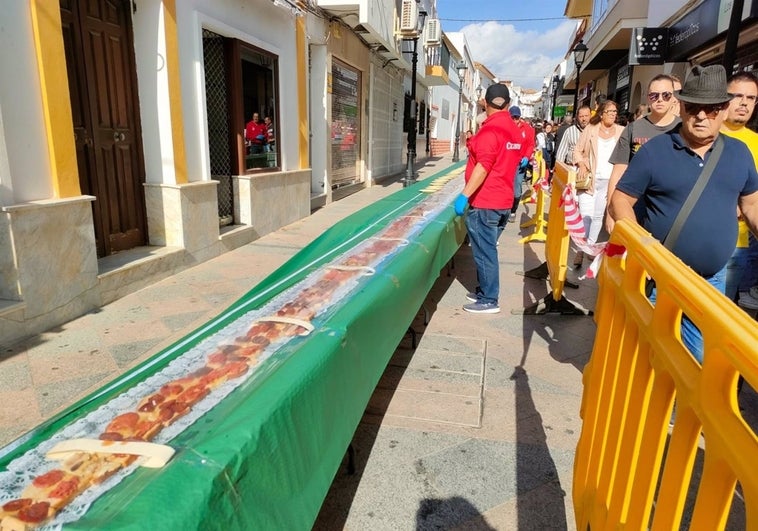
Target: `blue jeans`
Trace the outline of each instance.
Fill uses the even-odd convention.
[[[703,339],[701,331],[695,325],[686,315],[683,315],[681,320],[680,333],[682,341],[686,347],[697,361],[702,364],[703,360]],[[721,293],[725,293],[725,289],[727,270],[726,266],[709,278],[705,279]],[[652,292],[648,299],[655,305],[657,295],[657,289],[653,288]],[[707,304],[707,301],[702,302]]]
[[[525,178],[526,173],[526,169],[522,170],[517,170],[514,179],[514,201],[511,210],[512,213],[516,213],[520,202],[522,190],[523,182]]]
[[[478,286],[476,291],[480,303],[497,303],[499,294],[499,268],[497,246],[497,239],[503,228],[507,223],[509,211],[505,209],[481,209],[470,207],[467,213],[465,220],[477,273]]]
[[[746,248],[736,248],[733,254],[730,258],[727,264],[726,282],[725,295],[731,300],[736,301],[738,292],[747,291],[752,287],[758,284],[758,241],[752,233],[749,233],[749,246]]]

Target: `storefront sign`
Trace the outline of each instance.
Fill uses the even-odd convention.
[[[634,28],[632,32],[629,54],[628,64],[633,65],[659,65],[665,63],[669,37],[668,34],[668,28]],[[618,87],[624,86],[617,83]],[[620,76],[622,71],[620,68],[619,74]],[[627,76],[626,85],[629,81]]]
[[[561,118],[565,116],[567,111],[567,107],[563,106],[557,106],[553,108],[553,116],[556,118]]]
[[[616,77],[616,83],[615,90],[628,86],[630,81],[631,73],[631,67],[628,65],[622,65],[618,70]]]
[[[706,42],[717,35],[717,29],[720,0],[707,0],[689,12],[669,29],[668,61],[673,61],[685,58]]]

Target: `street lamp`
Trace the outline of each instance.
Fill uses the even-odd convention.
[[[458,110],[456,120],[456,131],[454,153],[453,152],[452,162],[456,162],[459,161],[459,148],[460,136],[461,120],[460,120],[462,96],[463,80],[467,67],[465,62],[462,61],[457,64],[456,68],[458,73],[459,81],[459,89]]]
[[[576,81],[576,88],[574,96],[574,117],[577,113],[578,101],[578,95],[580,84],[580,75],[581,67],[585,60],[586,54],[588,49],[581,39],[572,51],[577,72]]]
[[[420,19],[420,25],[419,30],[413,38],[412,59],[411,98],[409,127],[407,145],[407,155],[406,176],[403,184],[406,188],[416,182],[414,169],[416,154],[417,116],[416,91],[416,83],[418,56],[417,49],[419,35],[423,27],[427,12],[423,10],[419,11]]]

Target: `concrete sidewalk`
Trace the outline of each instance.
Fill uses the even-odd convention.
[[[466,292],[474,289],[475,273],[469,247],[461,247],[448,274],[444,269],[424,304],[430,319],[425,325],[422,311],[413,325],[418,345],[414,347],[409,333],[397,350],[373,396],[354,438],[357,473],[348,476],[344,467],[339,471],[316,524],[315,529],[574,529],[570,495],[573,456],[580,428],[581,371],[589,356],[594,335],[593,319],[585,316],[527,316],[511,314],[510,310],[527,307],[547,294],[547,283],[518,276],[516,272],[536,267],[543,261],[543,244],[520,245],[517,240],[528,232],[515,225],[507,226],[500,243],[502,314],[476,316],[462,311]],[[124,297],[94,312],[22,342],[3,346],[0,355],[0,447],[198,327],[232,303],[334,223],[403,187],[398,177],[325,206],[311,216],[235,250]],[[567,290],[567,298],[588,309],[594,306],[596,283],[587,280],[576,290]],[[429,161],[419,172],[419,179],[449,167],[449,157]],[[522,209],[520,222],[529,219]]]

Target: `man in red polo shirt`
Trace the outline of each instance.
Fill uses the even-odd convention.
[[[250,154],[260,154],[264,152],[264,146],[266,142],[267,128],[265,124],[259,120],[259,113],[255,112],[253,116],[252,120],[246,124],[245,135],[245,140],[250,144]]]
[[[520,162],[514,175],[514,199],[511,208],[509,220],[514,223],[516,219],[516,214],[521,198],[523,183],[526,177],[527,168],[535,149],[535,131],[528,121],[521,118],[521,109],[517,106],[512,106],[509,110],[510,115],[516,125],[519,129],[522,137],[522,149]]]
[[[477,134],[468,143],[469,155],[465,173],[466,185],[454,203],[455,213],[462,216],[470,204],[465,220],[477,272],[478,288],[466,297],[472,302],[463,306],[464,311],[475,313],[498,313],[500,309],[498,304],[499,288],[499,268],[497,248],[497,239],[507,222],[514,197],[514,175],[522,157],[522,134],[508,113],[510,98],[508,87],[499,83],[488,87],[485,98],[487,116]]]

